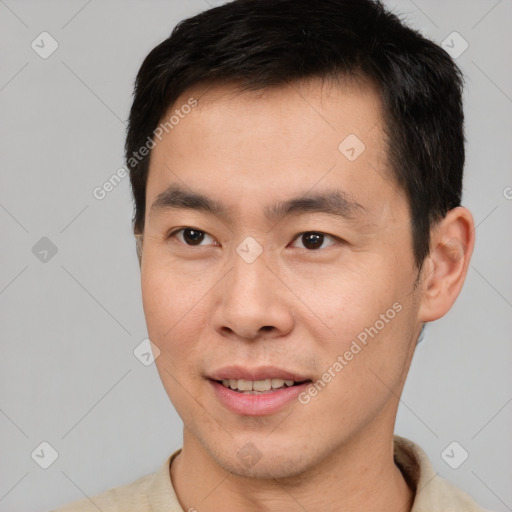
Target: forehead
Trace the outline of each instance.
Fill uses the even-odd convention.
[[[224,137],[232,139],[236,137],[247,141],[249,136],[259,135],[251,141],[256,145],[267,140],[272,140],[277,143],[294,138],[298,143],[315,136],[327,136],[329,141],[339,139],[349,134],[355,134],[371,143],[375,143],[365,136],[372,129],[382,130],[383,126],[382,105],[378,88],[371,82],[352,79],[333,79],[323,78],[253,90],[243,90],[233,84],[215,85],[199,85],[188,90],[180,96],[168,110],[163,118],[163,122],[193,98],[197,100],[197,106],[186,116],[189,120],[188,128],[196,130],[195,134],[209,137],[214,134],[217,142]],[[179,142],[180,130],[176,129],[174,133],[176,142]],[[281,137],[276,142],[272,137],[278,133]],[[211,130],[214,123],[216,128],[212,135]],[[236,131],[241,127],[245,128],[243,132]]]
[[[387,164],[387,148],[383,128],[381,100],[377,90],[371,83],[339,82],[320,80],[313,81],[251,91],[241,91],[232,85],[200,86],[188,90],[177,99],[161,121],[181,113],[179,123],[163,135],[152,151],[147,191],[147,211],[153,199],[172,182],[178,182],[206,195],[212,195],[226,203],[233,202],[241,205],[244,197],[258,198],[261,205],[272,198],[281,200],[306,190],[331,188],[349,193],[359,202],[376,206],[378,196],[398,193],[391,182]],[[193,98],[197,102],[195,108],[179,110]]]

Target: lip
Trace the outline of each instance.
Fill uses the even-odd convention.
[[[295,385],[291,387],[285,387],[277,390],[265,392],[260,394],[247,394],[238,392],[226,387],[221,383],[214,380],[208,379],[218,400],[227,409],[236,414],[250,416],[260,416],[274,414],[296,399],[311,383],[310,381]],[[246,380],[261,380],[252,378]]]
[[[212,380],[219,381],[226,379],[231,379],[255,381],[276,378],[274,379],[292,380],[299,382],[309,380],[311,380],[311,376],[304,375],[297,372],[285,370],[274,366],[261,366],[253,368],[249,368],[238,365],[230,365],[212,372],[207,377]]]

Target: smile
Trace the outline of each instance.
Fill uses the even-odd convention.
[[[259,394],[268,392],[272,392],[279,389],[291,387],[300,383],[293,380],[286,380],[277,378],[253,381],[240,379],[224,379],[221,381],[223,386],[232,390],[247,394]]]
[[[221,405],[222,408],[238,415],[249,416],[264,416],[274,414],[284,409],[289,406],[294,402],[298,402],[298,396],[311,384],[310,380],[300,382],[277,379],[267,379],[256,381],[248,381],[233,379],[233,385],[237,388],[232,390],[231,379],[224,382],[208,379],[211,385],[217,402]],[[269,388],[264,390],[252,389],[255,384],[257,389],[259,387],[264,387]],[[251,389],[239,389],[238,386],[247,388],[251,387]],[[273,380],[276,386],[277,387],[273,387]]]

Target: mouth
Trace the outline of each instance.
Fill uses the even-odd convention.
[[[255,395],[271,393],[284,389],[300,385],[312,381],[308,379],[297,381],[292,379],[268,378],[267,379],[251,381],[252,380],[236,379],[230,379],[214,380],[214,381],[235,392],[245,394],[251,394]]]
[[[222,407],[238,415],[253,416],[262,416],[276,413],[292,403],[312,383],[312,379],[307,376],[273,367],[262,367],[251,370],[238,366],[221,369],[207,377],[211,385],[216,399]]]

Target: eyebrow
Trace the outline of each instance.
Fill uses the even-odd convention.
[[[264,215],[268,221],[276,221],[288,216],[310,213],[323,213],[343,218],[347,220],[354,221],[363,214],[369,212],[348,193],[338,190],[331,190],[323,193],[306,194],[297,196],[285,201],[268,206],[264,210]],[[176,184],[171,184],[166,190],[157,196],[150,209],[151,216],[173,209],[187,209],[200,211],[228,220],[230,216],[230,210],[224,203],[201,194],[186,190]]]

